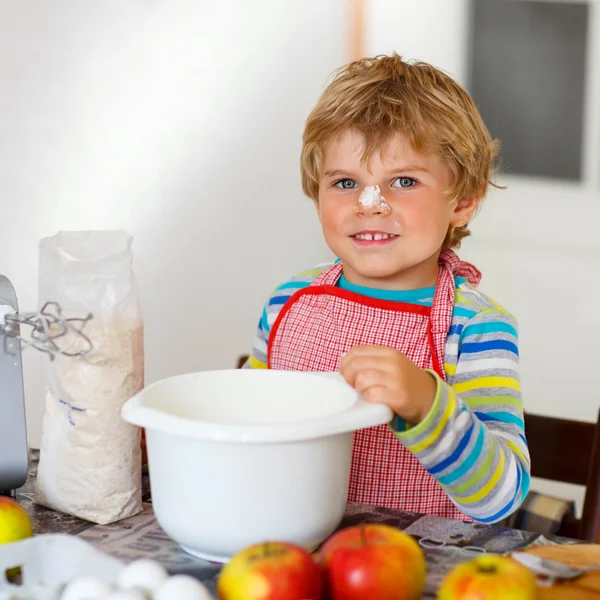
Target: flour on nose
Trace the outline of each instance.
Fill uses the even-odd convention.
[[[381,194],[379,186],[375,185],[376,186],[366,186],[360,195],[358,201],[363,207],[367,208],[371,208],[383,203],[386,203],[385,198]]]
[[[358,198],[358,202],[354,210],[358,213],[361,209],[378,208],[384,213],[391,214],[391,208],[387,203],[385,198],[381,193],[379,186],[375,185],[376,186],[366,186]]]

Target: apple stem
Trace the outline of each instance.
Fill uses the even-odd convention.
[[[361,538],[362,546],[366,546],[367,545],[366,534],[364,526],[364,524],[360,524],[359,531],[360,529],[360,534]]]
[[[494,573],[497,571],[497,567],[494,565],[487,565],[483,566],[479,566],[479,571],[483,573]]]

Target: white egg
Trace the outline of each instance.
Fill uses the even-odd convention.
[[[83,577],[72,581],[66,587],[61,596],[61,600],[105,600],[111,590],[111,585],[95,577]]]
[[[153,600],[212,600],[212,597],[207,588],[193,577],[186,575],[174,575],[166,580],[153,594]]]
[[[121,589],[114,591],[107,596],[105,600],[149,600],[150,596],[145,593],[145,591],[139,588],[126,589],[128,590]]]
[[[139,588],[151,593],[163,583],[168,578],[168,574],[164,567],[155,561],[145,559],[141,559],[128,564],[119,574],[117,580],[117,586],[125,591],[134,588]]]

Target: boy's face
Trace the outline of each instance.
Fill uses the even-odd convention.
[[[466,224],[476,209],[478,199],[468,199],[452,204],[444,193],[449,182],[450,172],[440,157],[419,155],[400,135],[393,137],[386,152],[373,154],[368,164],[361,162],[363,137],[358,133],[348,130],[336,142],[331,142],[325,150],[317,207],[325,239],[332,252],[342,260],[346,279],[354,284],[385,289],[415,289],[434,285],[437,279],[439,254],[450,225],[459,226]],[[365,187],[378,185],[391,211],[375,207],[357,206],[358,198]],[[386,234],[383,239],[371,239]]]

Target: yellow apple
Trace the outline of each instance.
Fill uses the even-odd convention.
[[[219,600],[322,600],[322,572],[310,554],[302,548],[292,543],[274,541],[254,545],[246,548],[236,554],[220,573],[217,588],[217,596]]]
[[[16,502],[9,497],[0,496],[0,544],[4,544],[14,542],[31,537],[33,533],[31,522],[25,510]],[[13,569],[9,569],[6,574],[9,580],[13,579],[21,573],[18,567]]]
[[[0,496],[0,544],[8,543],[31,537],[33,533],[31,522],[25,510],[15,501],[8,497]]]
[[[441,584],[438,594],[438,600],[535,600],[537,592],[535,576],[526,568],[510,558],[495,554],[486,554],[454,567],[446,577]]]

